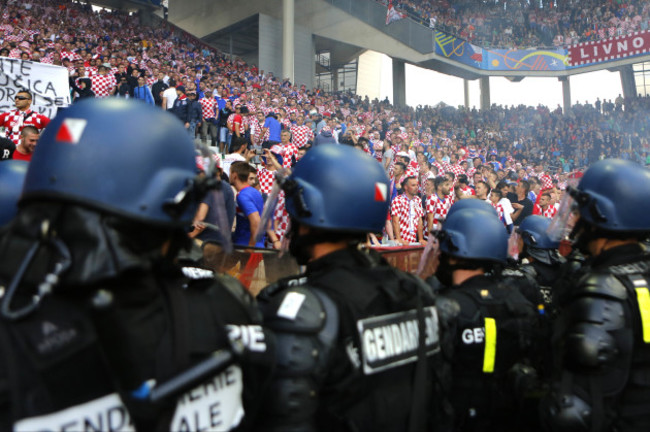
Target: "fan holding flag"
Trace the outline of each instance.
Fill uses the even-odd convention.
[[[393,22],[397,21],[406,17],[406,14],[400,12],[394,7],[393,2],[392,0],[389,0],[386,18],[386,25],[388,25]]]

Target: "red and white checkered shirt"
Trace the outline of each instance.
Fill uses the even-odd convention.
[[[437,176],[442,176],[444,175],[446,171],[444,166],[440,162],[436,161],[432,163],[432,166],[434,166],[437,168],[438,172]]]
[[[433,214],[433,221],[432,230],[435,231],[439,230],[447,216],[451,204],[450,200],[438,197],[438,196],[435,192],[426,199],[426,215]]]
[[[308,141],[314,139],[314,135],[310,127],[304,125],[300,126],[294,125],[291,127],[292,139],[292,143],[296,145],[299,148],[306,146]]]
[[[19,34],[18,35],[10,34],[5,37],[5,41],[8,42],[19,42],[23,41],[24,37],[23,35]]]
[[[408,165],[405,173],[406,177],[413,177],[417,178],[419,174],[419,167],[416,161],[412,160],[413,161],[410,161]]]
[[[553,187],[553,184],[552,179],[549,175],[545,174],[543,174],[539,176],[539,180],[541,181],[542,185],[542,190],[547,189]]]
[[[549,205],[546,210],[542,210],[539,206],[540,205],[535,205],[539,207],[540,213],[537,213],[547,218],[552,219],[558,211],[556,206],[550,205]]]
[[[476,194],[475,190],[468,186],[466,187],[461,189],[463,195],[468,196],[475,196]]]
[[[374,157],[377,161],[382,162],[383,160],[383,154],[384,142],[380,140],[378,141],[371,141],[371,144],[373,148],[374,152]]]
[[[292,156],[298,159],[298,148],[294,143],[290,143],[285,146],[283,144],[282,148],[283,168],[290,168],[292,165]]]
[[[454,165],[448,164],[449,171],[453,172],[455,175],[456,180],[460,174],[467,174],[461,165]]]
[[[275,172],[269,170],[262,166],[257,170],[257,175],[260,186],[260,190],[262,194],[267,194],[271,193],[275,178]]]
[[[250,124],[250,128],[251,142],[255,145],[261,145],[263,142],[268,140],[270,136],[270,131],[268,128],[264,131],[264,135],[262,137],[262,132],[264,129],[264,122],[260,123],[258,120],[253,120]]]
[[[35,111],[29,110],[22,112],[18,110],[14,110],[0,114],[0,127],[4,127],[7,138],[11,140],[14,144],[18,145],[20,141],[20,133],[25,126],[33,126],[39,130],[44,129],[49,124],[50,120],[48,117],[37,113]]]
[[[275,233],[279,240],[281,240],[284,238],[289,227],[290,217],[286,209],[285,202],[285,196],[284,191],[281,191],[278,196],[278,203],[277,203],[273,218],[274,220]]]
[[[111,92],[116,86],[116,77],[112,74],[100,75],[95,75],[91,77],[91,83],[92,81],[91,89],[95,94],[97,98],[105,98],[111,96]]]
[[[420,179],[419,184],[419,192],[420,194],[424,194],[426,185],[428,179],[433,179],[435,178],[434,174],[430,171],[425,172],[424,174],[420,173],[419,175]]]
[[[13,59],[17,59],[21,57],[22,51],[21,49],[17,48],[11,50],[8,57]]]
[[[402,240],[413,243],[418,241],[418,232],[417,234],[418,223],[421,223],[424,212],[423,211],[421,199],[416,196],[412,199],[410,201],[404,193],[403,195],[399,195],[391,202],[391,216],[398,216],[399,220],[400,235]]]
[[[498,204],[494,204],[491,200],[485,200],[492,205],[495,209],[497,213],[499,220],[501,220],[505,227],[506,225],[507,227],[507,220],[505,216],[505,212],[501,204],[497,203]]]
[[[200,98],[199,102],[202,108],[202,118],[207,119],[215,118],[215,104],[216,102],[214,98],[210,97],[205,97],[201,99]]]

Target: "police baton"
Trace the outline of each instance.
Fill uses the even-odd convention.
[[[154,403],[162,401],[172,397],[177,397],[188,391],[221,372],[233,363],[234,359],[233,353],[228,350],[223,349],[214,352],[206,359],[189,369],[162,383],[151,388],[148,399]]]
[[[178,397],[225,370],[229,366],[234,363],[235,357],[234,353],[228,349],[221,349],[215,351],[204,360],[166,381],[159,384],[153,379],[144,382],[135,390],[130,393],[133,398],[154,403],[162,401],[171,397]],[[118,341],[126,330],[120,325],[121,321],[114,304],[112,293],[106,290],[98,290],[92,300],[92,304],[97,312],[94,320],[98,331],[114,341]],[[124,358],[117,353],[108,352],[108,356],[112,358],[114,364],[121,365],[126,372],[125,383],[127,389],[138,378],[128,373],[129,369],[124,362]]]

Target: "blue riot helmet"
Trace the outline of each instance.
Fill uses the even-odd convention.
[[[456,201],[450,208],[447,214],[447,218],[457,211],[464,209],[483,210],[498,216],[496,209],[488,202],[484,200],[480,199],[471,198],[467,198]]]
[[[304,225],[322,230],[355,233],[380,232],[384,226],[389,206],[389,180],[382,166],[375,160],[361,151],[350,146],[336,145],[322,145],[308,151],[305,155],[295,166],[292,172],[283,185],[286,196],[286,208],[292,219]]]
[[[524,219],[518,228],[518,231],[522,238],[522,239],[527,246],[542,249],[557,249],[559,246],[559,242],[550,238],[547,231],[551,223],[551,219],[538,215],[530,215]]]
[[[124,99],[109,98],[85,100],[74,104],[59,115],[50,123],[40,138],[27,173],[22,201],[49,200],[70,202],[97,209],[138,221],[164,226],[188,225],[194,216],[200,198],[196,190],[196,163],[194,146],[183,125],[173,116],[159,109]]]
[[[568,192],[574,200],[580,216],[580,222],[585,223],[599,230],[611,233],[633,233],[642,234],[650,231],[650,174],[649,170],[636,163],[618,159],[606,159],[597,162],[588,169],[578,184],[577,188],[569,188]]]
[[[500,263],[505,263],[507,259],[508,243],[508,235],[502,223],[493,212],[469,208],[465,208],[457,211],[447,217],[440,231],[437,235],[440,251],[447,256],[473,261]]]
[[[0,163],[0,227],[2,227],[11,221],[17,212],[17,204],[19,200],[28,166],[28,162],[19,160],[9,160],[4,162]]]
[[[555,240],[551,238],[548,231],[551,224],[551,219],[538,215],[530,215],[524,219],[518,228],[517,232],[524,243],[524,247],[523,254],[531,257],[546,264],[550,264],[554,261],[553,257],[556,255],[556,251],[559,247],[559,241]]]

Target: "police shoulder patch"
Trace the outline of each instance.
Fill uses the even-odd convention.
[[[214,279],[214,273],[213,271],[197,267],[182,267],[182,271],[184,276],[188,278],[193,280],[210,279]]]
[[[413,309],[407,311],[372,317],[357,321],[357,327],[361,344],[361,355],[364,374],[368,375],[417,361],[420,329],[417,310]],[[431,355],[439,351],[439,322],[436,307],[425,307],[423,311],[424,315],[425,341],[427,355]]]

